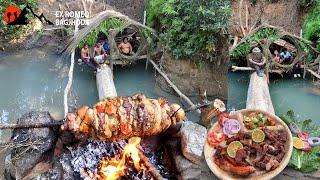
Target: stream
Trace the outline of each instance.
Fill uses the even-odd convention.
[[[67,77],[70,63],[70,59],[60,60],[57,55],[47,53],[46,50],[33,49],[28,51],[23,50],[18,53],[8,54],[0,54],[0,111],[0,123],[15,123],[18,118],[23,114],[33,110],[38,111],[49,111],[54,119],[63,119],[63,97],[64,91],[67,81]],[[118,95],[129,96],[140,92],[152,98],[164,97],[173,103],[179,103],[181,99],[176,96],[165,92],[155,86],[155,72],[150,64],[147,72],[145,69],[145,62],[142,61],[136,64],[124,67],[118,66],[114,66],[114,81]],[[78,107],[85,104],[91,106],[98,102],[98,94],[96,84],[95,75],[91,69],[85,65],[78,65],[76,62],[74,70],[74,77],[71,92],[71,96],[68,97],[68,104],[74,107]],[[0,131],[2,142],[9,140],[10,136],[10,131]],[[188,113],[187,118],[196,122],[198,118],[195,113]]]
[[[278,79],[274,78],[270,80],[269,89],[275,112],[279,116],[283,115],[289,110],[293,110],[299,119],[311,119],[320,125],[320,113],[319,109],[320,105],[320,90],[313,87],[311,80],[305,80],[301,78],[286,77],[288,78]],[[228,110],[243,109],[246,105],[247,91],[249,84],[249,73],[241,72],[228,72]]]

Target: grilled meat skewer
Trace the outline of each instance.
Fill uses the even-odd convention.
[[[134,136],[142,137],[159,134],[164,131],[177,122],[183,120],[185,116],[184,110],[177,104],[169,104],[164,98],[154,99],[150,99],[141,94],[138,94],[131,97],[122,97],[124,96],[108,98],[97,103],[92,109],[87,106],[83,106],[73,113],[68,114],[65,122],[62,126],[62,130],[68,130],[73,132],[77,135],[88,135],[98,139],[112,141],[120,139],[127,139]]]

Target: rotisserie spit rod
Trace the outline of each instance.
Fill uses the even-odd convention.
[[[134,136],[141,137],[155,135],[161,133],[177,122],[183,120],[185,116],[184,110],[177,104],[169,104],[164,98],[150,99],[141,94],[139,94],[129,97],[123,97],[123,96],[108,98],[97,103],[92,109],[87,106],[83,106],[73,113],[69,113],[66,118],[64,123],[61,127],[62,129],[71,131],[76,135],[86,135],[103,140],[113,141],[120,139],[127,139]]]

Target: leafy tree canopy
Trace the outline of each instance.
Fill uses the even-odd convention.
[[[156,27],[160,25],[159,29],[160,37],[162,42],[175,58],[181,58],[199,55],[208,58],[214,54],[218,43],[218,40],[222,33],[227,33],[228,25],[228,20],[229,22],[231,12],[229,0],[214,0],[216,1],[208,0],[149,0],[147,13],[148,15],[147,22],[149,26]]]
[[[307,17],[304,23],[303,30],[303,37],[307,39],[317,43],[317,49],[320,50],[320,10],[320,0],[315,0],[315,1],[313,4],[313,5],[308,13]]]

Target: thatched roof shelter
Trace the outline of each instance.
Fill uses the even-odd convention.
[[[92,18],[87,20],[88,24],[88,25],[78,31],[70,40],[70,41],[65,49],[63,53],[63,57],[64,56],[70,55],[73,50],[78,47],[78,46],[83,39],[92,31],[96,28],[105,20],[109,18],[118,18],[124,21],[125,22],[127,27],[135,28],[141,32],[141,30],[147,30],[151,32],[152,34],[156,36],[156,32],[153,29],[138,22],[121,13],[111,9],[110,10],[106,10],[99,13]],[[142,37],[142,45],[140,45],[142,48],[139,47],[139,49],[137,53],[132,56],[126,56],[120,53],[117,47],[116,46],[115,37],[120,32],[114,29],[113,29],[108,32],[108,39],[110,47],[111,58],[114,60],[116,59],[129,60],[133,60],[142,59],[146,58],[146,54],[142,55],[139,53],[144,52],[146,52],[147,44],[146,38]],[[139,34],[143,35],[143,33]]]
[[[308,53],[312,53],[319,54],[316,48],[314,48],[312,42],[300,37],[285,31],[284,29],[266,24],[263,24],[252,31],[244,38],[238,43],[230,48],[230,54],[238,48],[241,44],[245,43],[249,43],[251,48],[259,46],[262,50],[267,60],[267,67],[268,71],[272,72],[272,71],[280,73],[291,71],[296,64],[300,62],[305,61]],[[293,61],[289,64],[281,64],[275,61],[273,54],[270,50],[270,45],[275,44],[279,46],[287,48],[290,52],[295,52],[295,57]],[[274,30],[279,33],[277,39],[268,38],[264,38],[258,41],[257,41],[252,38],[256,33],[265,28]],[[308,47],[313,52],[306,52],[303,45]]]

